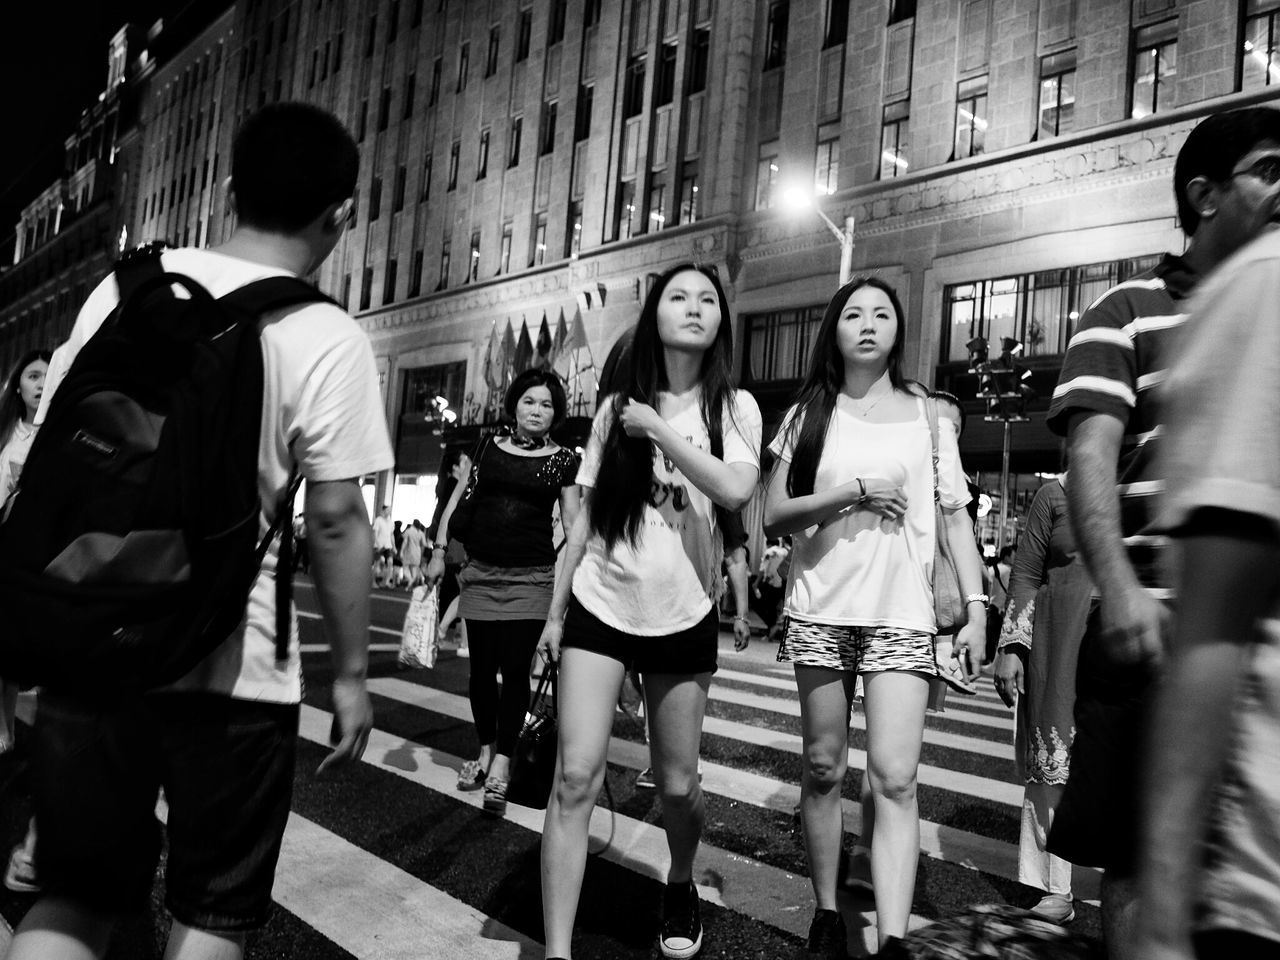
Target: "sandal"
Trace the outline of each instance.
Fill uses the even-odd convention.
[[[481,788],[485,785],[486,774],[478,760],[470,760],[463,763],[459,773],[456,786],[459,791],[473,791]]]
[[[505,812],[507,804],[506,795],[508,787],[508,780],[495,776],[487,779],[484,791],[483,809],[485,813],[501,817]]]

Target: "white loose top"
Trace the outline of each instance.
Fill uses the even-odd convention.
[[[923,400],[918,401],[918,417],[905,423],[870,423],[857,416],[853,400],[840,393],[827,433],[815,480],[815,491],[822,491],[859,478],[889,480],[904,487],[908,505],[904,518],[893,522],[865,509],[851,507],[819,526],[810,527],[793,535],[793,553],[787,589],[786,614],[802,619],[831,625],[890,627],[937,633],[933,605],[932,574],[936,543],[931,438]],[[948,509],[963,508],[970,498],[960,463],[954,422],[939,416],[939,487],[941,504]],[[769,449],[789,465],[794,451],[789,426],[797,411],[792,406]],[[785,469],[777,482],[785,482]]]

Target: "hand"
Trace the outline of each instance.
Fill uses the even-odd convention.
[[[1121,663],[1159,662],[1163,654],[1163,635],[1167,633],[1168,622],[1170,617],[1168,609],[1138,585],[1129,587],[1103,595],[1099,612],[1102,644],[1114,660]]]
[[[373,714],[365,678],[335,678],[332,691],[334,721],[330,744],[335,748],[321,763],[315,772],[317,776],[322,775],[332,768],[359,760],[365,751],[373,723]]]
[[[981,669],[985,661],[986,639],[986,620],[985,609],[981,609],[975,604],[970,606],[968,622],[958,631],[954,643],[953,654],[962,673],[967,681],[973,682],[979,677]]]
[[[1014,707],[1017,695],[1025,695],[1023,647],[1014,645],[997,654],[994,670],[994,684],[997,692],[1007,706]]]
[[[902,486],[883,479],[875,478],[862,478],[866,488],[866,496],[859,505],[856,501],[861,494],[861,488],[856,481],[852,483],[855,504],[861,509],[867,510],[893,522],[903,517],[907,508],[907,498]]]
[[[455,465],[451,469],[451,473],[455,480],[459,482],[465,482],[469,479],[472,463],[469,457],[463,453]]]
[[[735,618],[733,622],[734,644],[734,648],[736,652],[743,652],[749,644],[751,639],[751,629],[748,621],[744,618]]]
[[[966,678],[954,653],[953,637],[949,635],[940,635],[936,637],[934,649],[935,663],[942,678],[955,689],[968,695],[976,695],[978,691],[971,681]]]
[[[544,626],[536,651],[548,663],[558,663],[560,656],[560,648],[563,631],[563,618],[555,618],[549,617]]]
[[[427,587],[432,588],[439,584],[442,579],[445,572],[445,568],[444,555],[433,550],[431,558],[426,567],[423,576]]]
[[[654,439],[656,432],[666,423],[652,406],[633,400],[628,400],[622,410],[620,416],[623,428],[628,437]]]

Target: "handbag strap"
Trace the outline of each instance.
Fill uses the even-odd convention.
[[[936,401],[929,399],[921,399],[930,431],[934,498],[936,502],[940,502],[938,466],[939,460],[939,432],[938,415]]]
[[[558,685],[557,680],[558,668],[555,661],[549,661],[544,667],[530,702],[530,713],[535,713],[538,705],[546,699],[550,706],[550,715],[554,718],[558,718]],[[545,697],[549,686],[550,690],[550,698]]]

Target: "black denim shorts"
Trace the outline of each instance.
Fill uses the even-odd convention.
[[[562,647],[585,649],[620,661],[628,671],[635,670],[641,673],[678,674],[714,673],[717,667],[719,628],[718,612],[714,604],[703,619],[693,626],[672,634],[657,636],[639,636],[626,633],[601,621],[571,596],[564,623]]]
[[[35,818],[39,829],[35,865],[45,893],[67,897],[112,915],[140,910],[148,904],[161,847],[161,830],[155,812],[160,787],[168,804],[166,906],[176,919],[192,928],[222,932],[246,931],[265,925],[270,910],[272,884],[290,808],[299,713],[299,706],[245,701],[206,693],[155,693],[101,704],[44,690],[38,701],[34,740]]]

